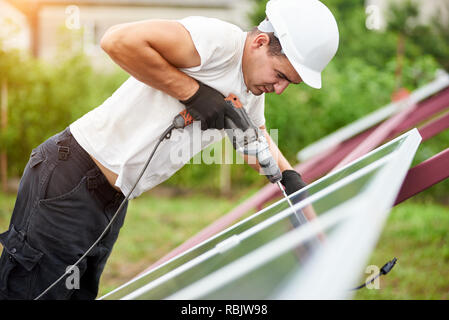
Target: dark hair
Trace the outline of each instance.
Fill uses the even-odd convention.
[[[282,50],[282,48],[279,39],[275,36],[273,32],[264,32],[260,31],[257,27],[255,27],[250,31],[250,35],[255,36],[259,34],[264,33],[268,35],[270,40],[269,43],[269,54],[275,56],[279,56],[283,55]]]

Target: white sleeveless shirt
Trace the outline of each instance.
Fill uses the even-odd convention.
[[[131,77],[102,104],[71,124],[70,129],[74,137],[83,148],[104,166],[118,175],[115,185],[120,188],[125,195],[129,193],[160,136],[172,122],[174,117],[185,108],[178,100]],[[200,66],[180,70],[192,77],[216,89],[226,97],[232,93],[239,98],[254,124],[259,127],[265,123],[264,112],[264,95],[256,96],[247,90],[243,79],[242,66],[242,56],[247,33],[236,26],[218,19],[202,17],[189,17],[179,21],[189,32],[201,59]],[[183,131],[182,134],[173,134],[171,139],[164,140],[159,146],[144,175],[130,197],[134,198],[169,178],[198,152],[223,138],[223,130],[218,134],[208,135],[213,139],[204,139],[199,142],[192,139],[194,124],[184,129],[177,129],[173,131]],[[184,150],[191,150],[188,156],[183,155],[182,161],[172,155]],[[195,123],[195,129],[199,129],[199,123]]]

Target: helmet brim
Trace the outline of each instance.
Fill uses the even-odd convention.
[[[298,73],[304,83],[311,87],[316,89],[320,89],[322,87],[321,74],[321,73],[306,67],[304,65],[298,64],[293,64],[293,65],[295,69]]]

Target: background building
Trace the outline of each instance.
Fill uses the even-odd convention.
[[[108,60],[99,45],[100,40],[105,31],[112,25],[134,21],[156,18],[167,19],[178,19],[192,15],[198,15],[214,17],[236,24],[244,30],[249,29],[247,14],[252,4],[247,0],[117,0],[0,0],[0,21],[3,21],[2,26],[13,21],[22,29],[11,42],[20,47],[28,47],[34,55],[50,61],[60,49],[82,49],[84,53],[91,57],[95,65],[103,66]]]
[[[252,0],[80,0],[0,0],[0,37],[10,33],[6,45],[30,49],[34,56],[50,61],[60,51],[66,49],[74,50],[81,49],[86,55],[90,56],[95,66],[106,67],[112,65],[110,60],[102,51],[99,45],[100,40],[105,31],[112,25],[133,21],[156,18],[169,19],[178,19],[192,15],[200,15],[218,18],[236,24],[244,30],[250,30],[248,14],[252,8]],[[367,27],[381,30],[385,25],[385,15],[389,3],[405,0],[366,0]],[[427,22],[437,12],[441,12],[445,20],[449,19],[449,4],[447,0],[427,0],[425,1],[414,1],[420,5],[420,22]],[[16,33],[11,37],[11,31]]]
[[[419,8],[419,12],[418,23],[428,23],[434,16],[439,11],[442,15],[444,20],[447,21],[449,20],[449,0],[413,0],[414,3],[418,4]],[[367,15],[371,15],[374,20],[378,19],[378,26],[381,30],[385,27],[386,21],[386,12],[390,3],[394,2],[399,3],[407,1],[408,0],[366,0],[365,3],[367,10]]]

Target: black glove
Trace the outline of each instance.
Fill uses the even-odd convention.
[[[285,188],[285,192],[289,195],[301,189],[307,185],[302,179],[300,174],[297,172],[293,170],[286,170],[282,172],[282,178],[281,183]],[[294,200],[301,200],[307,197],[309,195],[307,194],[302,194],[299,198]]]
[[[230,118],[239,128],[244,128],[244,124],[238,114],[231,105],[225,102],[225,97],[218,91],[198,81],[199,85],[199,88],[193,96],[187,100],[181,101],[186,107],[187,111],[191,114],[194,119],[201,121],[201,130],[214,129],[221,129],[225,128],[225,116]]]

